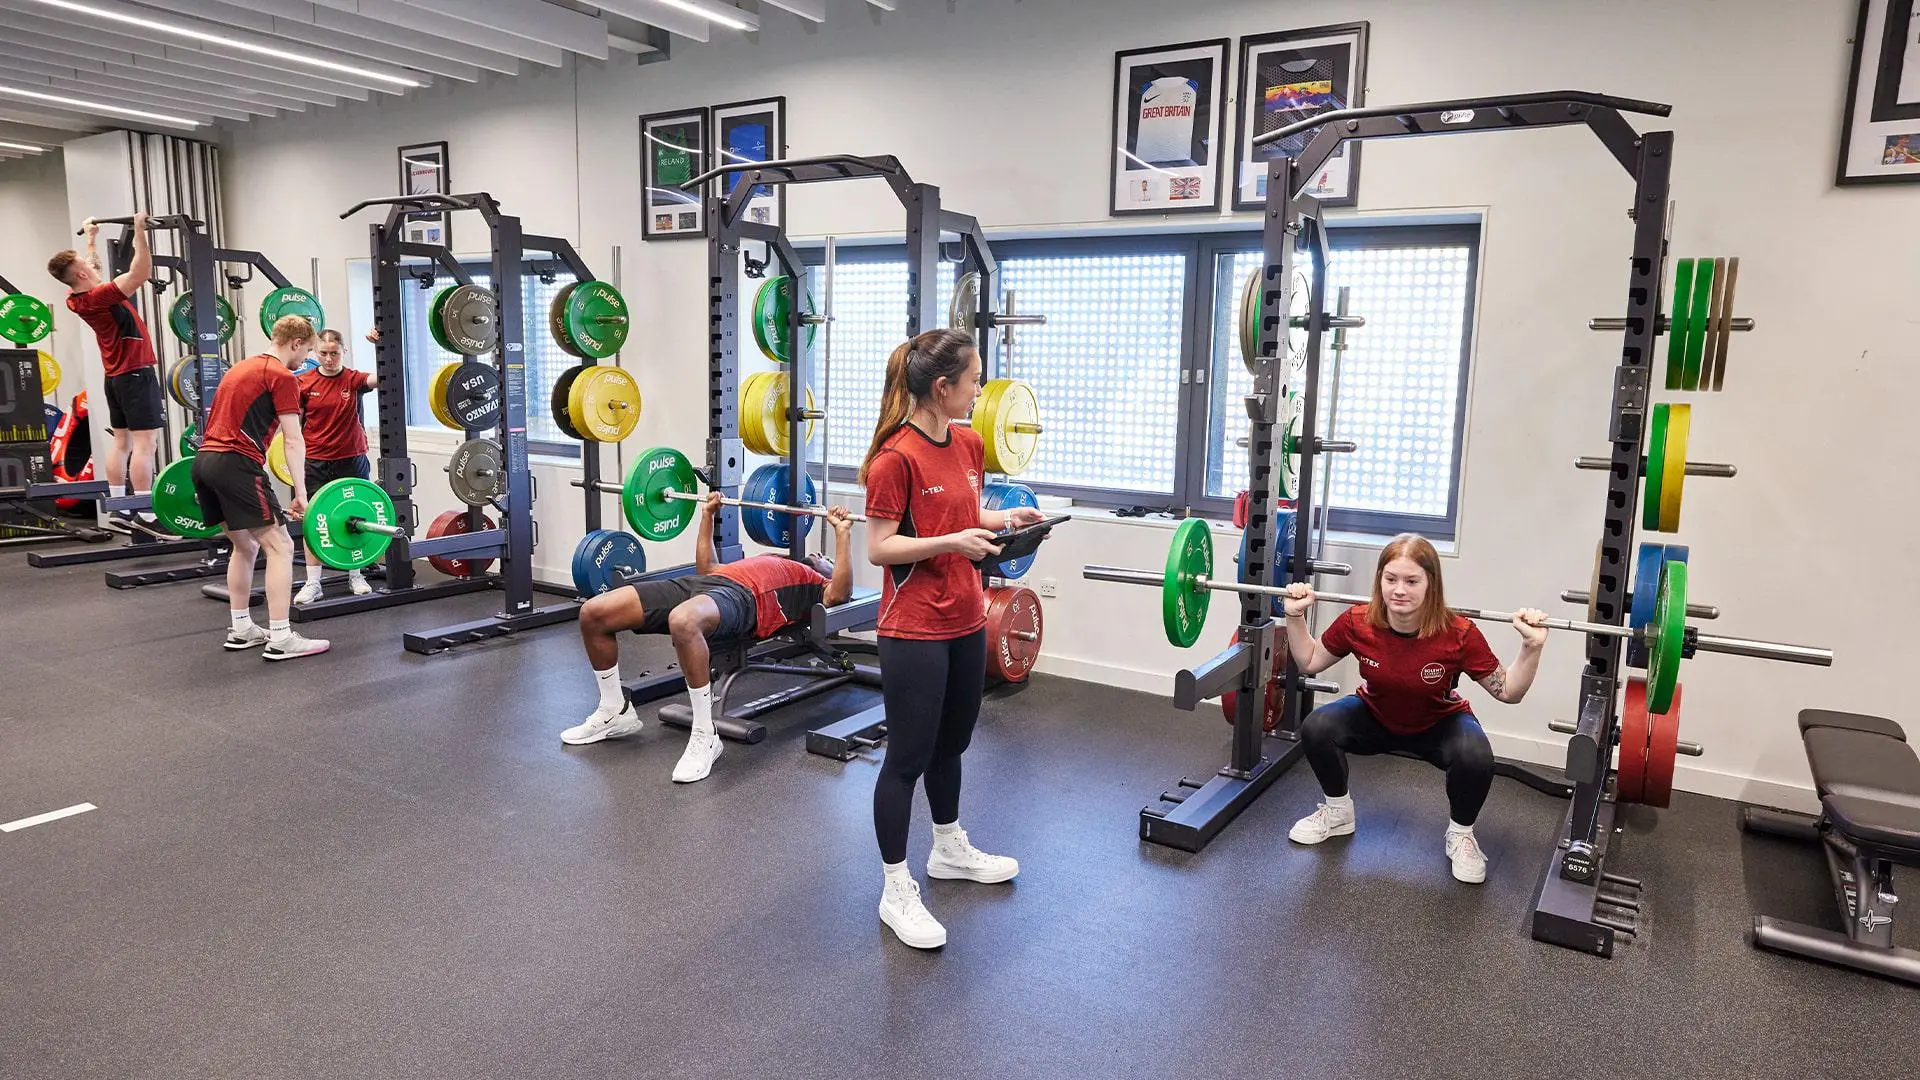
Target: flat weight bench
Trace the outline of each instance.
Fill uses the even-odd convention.
[[[1818,818],[1749,806],[1743,813],[1743,827],[1749,831],[1820,843],[1825,851],[1846,930],[1844,934],[1762,915],[1754,918],[1753,943],[1758,946],[1846,966],[1920,984],[1920,951],[1894,946],[1894,865],[1920,866],[1920,759],[1898,723],[1876,716],[1810,709],[1799,713],[1799,724],[1823,812]]]

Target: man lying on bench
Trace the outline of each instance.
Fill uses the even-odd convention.
[[[765,641],[791,624],[807,619],[817,602],[832,608],[848,601],[852,591],[849,546],[853,518],[844,508],[832,507],[826,516],[836,535],[834,560],[811,554],[803,563],[781,555],[759,555],[719,565],[712,538],[714,519],[721,507],[719,493],[710,493],[701,507],[695,553],[695,575],[641,582],[593,597],[583,604],[578,619],[585,649],[598,683],[599,706],[580,724],[560,733],[563,743],[581,745],[637,733],[643,724],[624,692],[619,672],[617,633],[625,629],[644,634],[669,634],[688,686],[693,726],[688,744],[672,775],[674,782],[689,783],[706,778],[722,748],[713,723],[709,642]]]

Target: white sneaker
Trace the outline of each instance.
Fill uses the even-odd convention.
[[[693,783],[706,778],[710,773],[713,764],[722,753],[722,740],[717,733],[694,733],[690,738],[686,748],[672,774],[672,780],[676,783]]]
[[[354,596],[368,595],[373,591],[371,585],[359,571],[350,571],[348,577],[350,591]]]
[[[642,729],[643,723],[630,702],[623,701],[621,710],[617,713],[607,710],[604,706],[597,708],[580,724],[565,730],[561,733],[562,742],[571,745],[586,745],[609,738],[623,737],[636,733]]]
[[[268,661],[279,661],[327,652],[330,648],[330,641],[322,639],[312,639],[306,638],[296,632],[290,632],[289,636],[281,642],[267,641],[261,657]]]
[[[292,603],[303,606],[315,602],[323,597],[323,589],[320,580],[309,580],[304,586],[293,598]]]
[[[1020,872],[1017,860],[1011,857],[987,854],[973,847],[963,829],[949,835],[936,833],[926,872],[930,878],[970,880],[983,883],[998,883],[1012,880]]]
[[[890,877],[887,881],[878,910],[881,921],[892,930],[902,943],[917,949],[934,949],[943,947],[948,939],[945,929],[930,913],[921,901],[918,883],[910,877]]]
[[[1346,809],[1337,809],[1324,802],[1319,804],[1315,812],[1295,823],[1289,833],[1289,840],[1304,845],[1318,844],[1331,837],[1349,835],[1355,833],[1355,815],[1350,806]]]
[[[1488,862],[1472,831],[1462,832],[1448,829],[1445,839],[1445,852],[1451,863],[1452,875],[1457,881],[1476,884],[1485,882]]]
[[[223,644],[224,648],[231,651],[238,651],[265,644],[268,638],[267,631],[256,624],[251,624],[244,630],[230,630]]]

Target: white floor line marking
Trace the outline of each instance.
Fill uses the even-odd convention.
[[[90,803],[82,803],[34,816],[20,819],[0,825],[0,833],[8,833],[32,827],[95,810],[96,806]]]

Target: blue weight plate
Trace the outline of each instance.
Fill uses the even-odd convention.
[[[741,511],[743,528],[754,541],[764,546],[785,548],[791,545],[796,527],[802,539],[808,535],[814,519],[812,515],[795,515],[753,507],[743,507]],[[758,468],[750,476],[742,494],[743,501],[791,504],[787,467],[783,464],[769,463]],[[805,477],[805,497],[799,501],[801,505],[813,505],[817,500],[817,490],[810,477]]]
[[[757,507],[741,507],[741,526],[751,540],[762,546],[778,546],[774,538],[773,516],[771,512]],[[741,499],[747,502],[761,502],[770,501],[770,479],[777,472],[783,471],[783,467],[777,464],[766,464],[758,468],[750,475],[742,490]]]
[[[632,534],[616,530],[596,530],[583,540],[575,555],[575,583],[581,594],[587,596],[598,595],[619,587],[627,575],[645,572],[645,555],[639,539]]]
[[[1665,558],[1665,545],[1644,542],[1638,547],[1629,607],[1629,627],[1639,629],[1651,621],[1657,604],[1660,570]],[[1625,662],[1630,667],[1644,669],[1647,664],[1647,653],[1640,641],[1628,639]]]
[[[994,500],[991,504],[985,503],[985,492],[983,492],[983,505],[990,509],[1005,510],[1017,507],[1038,508],[1037,494],[1026,485],[1015,483],[996,483],[988,487],[998,489],[994,494]],[[1037,556],[1037,551],[1002,564],[1001,575],[1010,581],[1023,578],[1030,570]]]
[[[599,539],[605,534],[605,530],[593,530],[588,533],[577,546],[571,562],[572,577],[579,595],[584,596],[596,595],[591,586],[589,571],[592,550]]]
[[[65,414],[53,404],[43,402],[43,406],[46,426],[49,439],[55,434],[64,418]]]

